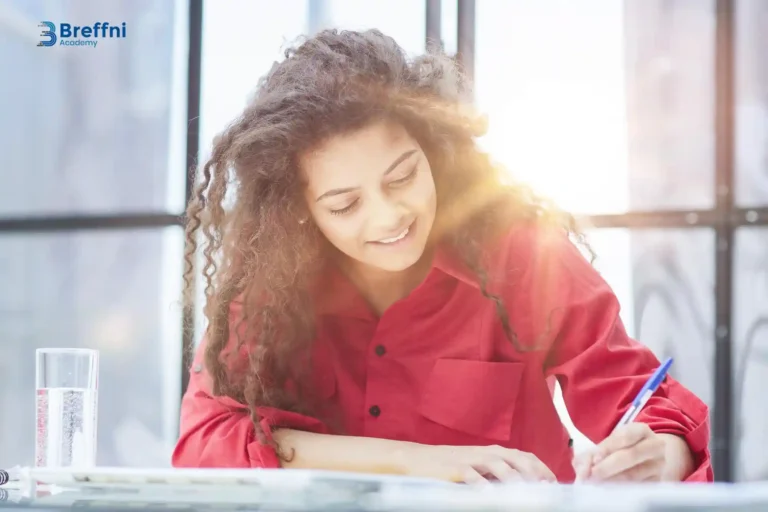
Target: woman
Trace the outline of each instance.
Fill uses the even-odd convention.
[[[579,235],[572,218],[541,201],[521,185],[506,183],[474,140],[484,132],[482,123],[461,105],[462,81],[448,58],[429,54],[409,62],[394,41],[378,32],[323,32],[293,50],[264,77],[250,106],[216,141],[188,211],[189,262],[193,257],[198,230],[204,234],[207,332],[192,365],[190,384],[182,403],[181,435],[172,460],[176,466],[216,467],[309,468],[404,474],[467,482],[516,479],[572,481],[576,476],[599,481],[712,480],[707,407],[674,379],[667,379],[634,424],[610,433],[658,362],[652,353],[626,335],[615,296],[568,238]],[[553,379],[559,380],[575,426],[599,444],[595,451],[573,460],[571,443],[552,402]]]

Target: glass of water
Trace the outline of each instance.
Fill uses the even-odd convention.
[[[36,350],[36,442],[35,451],[36,467],[80,467],[85,468],[95,466],[96,450],[98,389],[98,351],[88,349],[58,349],[53,348]]]

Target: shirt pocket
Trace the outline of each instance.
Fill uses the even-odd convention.
[[[419,407],[420,414],[430,421],[456,431],[506,444],[511,440],[514,413],[519,387],[525,367],[524,363],[475,361],[470,360],[438,359],[432,369],[423,389]],[[451,440],[438,439],[434,444],[448,444]]]

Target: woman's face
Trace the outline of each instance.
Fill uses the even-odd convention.
[[[430,166],[418,143],[400,126],[392,123],[381,122],[352,133],[332,138],[316,150],[303,156],[301,163],[307,182],[305,197],[314,222],[325,236],[337,249],[350,258],[376,268],[394,272],[405,270],[417,262],[423,254],[435,219],[436,193]]]

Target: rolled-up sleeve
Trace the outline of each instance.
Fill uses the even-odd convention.
[[[281,463],[273,447],[268,444],[262,444],[256,439],[255,430],[248,407],[228,397],[212,397],[210,376],[204,368],[203,357],[205,340],[198,349],[190,371],[189,385],[181,403],[180,435],[172,456],[172,465],[178,467],[280,468]],[[328,433],[325,424],[314,418],[269,407],[259,407],[257,411],[262,429],[269,439],[274,428],[286,428],[321,433]]]
[[[649,349],[629,337],[619,317],[619,303],[609,286],[567,238],[561,237],[549,242],[537,261],[537,271],[547,276],[540,281],[550,288],[548,295],[551,300],[544,301],[555,306],[549,321],[554,330],[545,365],[546,376],[556,376],[562,388],[564,401],[575,426],[594,442],[599,442],[609,435],[647,380],[661,363]],[[678,435],[686,441],[694,457],[695,469],[685,481],[710,481],[714,480],[709,451],[709,416],[707,406],[689,390],[669,376],[648,402],[636,420],[648,424],[654,432]]]

